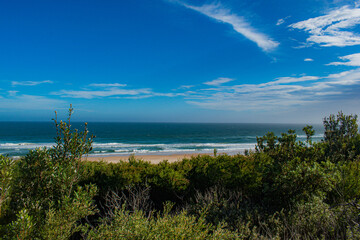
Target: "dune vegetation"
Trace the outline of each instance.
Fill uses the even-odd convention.
[[[164,161],[159,164],[153,164],[130,157],[128,161],[115,163],[81,161],[81,157],[90,152],[93,139],[86,128],[82,131],[72,130],[70,122],[72,108],[67,122],[54,120],[56,127],[55,147],[32,150],[25,156],[15,161],[6,156],[0,156],[0,236],[4,239],[360,239],[360,137],[356,116],[343,114],[331,115],[323,120],[325,131],[323,141],[312,142],[314,132],[311,126],[303,127],[308,141],[300,142],[292,129],[278,137],[271,133],[258,138],[255,150],[232,156],[224,154],[213,156],[199,156],[172,163]]]

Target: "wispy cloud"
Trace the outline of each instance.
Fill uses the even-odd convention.
[[[235,80],[231,78],[227,78],[221,77],[219,78],[218,78],[214,80],[206,82],[204,82],[205,85],[218,86],[224,83],[225,83]]]
[[[189,89],[195,87],[195,85],[182,85],[177,89]]]
[[[81,98],[85,99],[104,98],[108,97],[118,99],[141,99],[153,97],[169,97],[184,96],[184,93],[161,93],[155,92],[150,88],[126,89],[120,87],[126,86],[126,84],[111,83],[109,84],[90,84],[89,86],[95,87],[99,87],[102,89],[98,90],[87,89],[85,90],[62,90],[55,92],[49,93],[52,95],[57,95],[61,97],[68,98]]]
[[[277,26],[279,26],[285,23],[286,19],[287,19],[291,16],[287,16],[287,17],[279,19],[278,20],[276,23]]]
[[[177,88],[171,90],[174,91],[180,91],[187,90],[191,88],[194,88],[196,86],[194,85],[182,85]]]
[[[303,30],[309,33],[311,35],[307,39],[308,42],[316,43],[321,45],[325,47],[336,46],[340,47],[347,46],[360,45],[360,35],[350,31],[345,31],[345,29],[348,29],[360,24],[360,8],[353,8],[349,6],[344,6],[340,8],[332,11],[325,15],[313,18],[290,25],[291,28]]]
[[[277,26],[281,25],[286,21],[283,19],[278,19],[277,23],[276,24]]]
[[[338,65],[355,66],[360,66],[360,53],[358,53],[349,55],[343,56],[338,58],[344,61],[342,62],[333,62],[326,65]]]
[[[45,97],[43,96],[29,95],[23,94],[25,95],[10,95],[11,96],[7,97],[0,98],[0,109],[9,109],[14,110],[12,109],[27,110],[52,110],[66,106],[68,103],[62,100]]]
[[[351,93],[356,96],[360,86],[360,69],[342,72],[337,74],[333,74],[325,76],[282,77],[268,82],[257,84],[246,84],[227,86],[222,85],[209,89],[201,89],[192,94],[186,95],[187,102],[204,108],[224,110],[244,111],[249,110],[286,110],[294,107],[305,106],[317,103],[323,103],[327,101],[333,101],[335,97],[340,98]]]
[[[49,80],[45,80],[43,81],[13,81],[11,82],[12,86],[34,86],[47,83],[50,84],[54,82]]]
[[[311,58],[305,58],[304,61],[306,62],[310,62],[315,61]]]
[[[120,96],[114,97],[112,98],[119,99],[142,99],[154,97],[170,97],[185,96],[188,94],[184,93],[162,93],[150,92],[152,93],[142,95],[130,96]]]
[[[97,87],[123,87],[127,86],[126,84],[114,83],[93,83],[88,86]]]
[[[347,86],[358,85],[360,82],[360,70],[358,67],[358,69],[347,71],[342,72],[337,74],[332,74],[330,75],[325,78],[327,80],[320,84],[327,84],[331,86]]]
[[[213,19],[220,21],[220,22],[230,24],[234,30],[248,39],[254,42],[263,50],[267,52],[274,50],[279,44],[279,43],[271,39],[270,37],[254,28],[241,16],[239,16],[231,12],[231,10],[224,7],[219,3],[215,4],[209,4],[201,6],[195,6],[183,3],[179,3],[188,8],[203,14]]]
[[[127,89],[113,88],[109,88],[111,89],[101,90],[62,90],[57,92],[53,92],[50,94],[54,95],[58,95],[62,97],[73,98],[83,98],[88,99],[105,97],[118,96],[131,96],[143,94],[150,94],[152,90],[146,88],[142,89]]]
[[[315,76],[303,76],[301,77],[282,77],[278,78],[274,81],[271,81],[266,83],[260,84],[260,86],[273,85],[285,84],[292,83],[296,83],[308,81],[314,81],[319,79],[319,77]]]
[[[9,96],[16,96],[18,92],[19,91],[8,91]]]

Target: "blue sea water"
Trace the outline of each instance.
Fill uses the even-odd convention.
[[[89,122],[88,127],[90,133],[96,136],[93,145],[93,149],[90,155],[98,155],[102,156],[115,155],[125,155],[134,154],[138,155],[151,154],[157,154],[162,155],[184,153],[211,153],[216,148],[219,153],[226,153],[231,154],[242,153],[246,149],[255,149],[256,136],[262,136],[271,131],[278,135],[290,129],[295,129],[299,140],[305,141],[305,136],[302,130],[304,124],[256,124],[234,123],[101,123]],[[0,154],[12,156],[24,156],[29,150],[41,147],[52,147],[54,144],[54,138],[56,134],[56,130],[52,122],[0,122]],[[313,125],[316,132],[312,140],[320,141],[323,136],[323,130],[321,125]],[[72,123],[72,127],[81,130],[84,128],[84,123]]]

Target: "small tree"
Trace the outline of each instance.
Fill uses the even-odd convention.
[[[55,119],[53,119],[56,129],[57,135],[55,138],[55,146],[50,150],[50,154],[51,158],[55,164],[61,166],[61,173],[63,182],[62,184],[64,187],[63,192],[66,196],[70,195],[73,189],[73,185],[79,180],[80,175],[79,170],[82,157],[87,155],[92,149],[92,145],[94,136],[87,137],[89,132],[87,128],[87,123],[85,123],[84,131],[80,133],[77,129],[73,130],[71,128],[71,118],[73,111],[71,104],[68,115],[68,123],[62,121],[58,122],[57,119],[57,114],[55,111]]]
[[[10,199],[11,189],[11,183],[13,176],[14,165],[14,161],[8,157],[0,155],[0,221],[3,216],[4,216],[4,211],[5,213],[6,206]]]
[[[341,111],[339,111],[336,117],[333,113],[328,117],[324,117],[323,123],[325,128],[324,139],[325,142],[338,143],[345,141],[356,136],[358,133],[357,115],[346,115]]]
[[[67,122],[57,121],[56,112],[54,122],[57,133],[55,146],[49,149],[45,148],[41,148],[31,151],[24,157],[19,160],[16,167],[16,172],[13,185],[12,210],[20,217],[25,213],[32,222],[31,224],[27,222],[27,226],[33,226],[27,232],[27,236],[34,238],[66,239],[79,229],[77,225],[80,219],[94,213],[94,206],[92,203],[92,199],[96,192],[96,188],[93,184],[84,187],[76,186],[80,177],[80,169],[81,159],[83,155],[87,155],[91,149],[91,145],[93,141],[93,137],[88,137],[87,123],[83,132],[71,129],[70,119],[73,112],[72,106],[70,106],[68,120]],[[16,224],[9,225],[13,233],[24,227],[19,219],[15,221]]]
[[[325,117],[323,121],[325,129],[324,136],[324,141],[326,148],[326,155],[332,159],[336,159],[336,161],[342,160],[349,160],[355,156],[359,153],[359,137],[357,119],[357,115],[346,115],[340,111],[336,116],[332,114],[328,117]]]
[[[315,129],[314,131],[313,126],[309,125],[306,125],[303,129],[304,133],[305,132],[307,140],[306,141],[308,145],[311,145],[311,138],[315,133]]]

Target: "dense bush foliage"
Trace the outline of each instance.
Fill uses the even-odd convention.
[[[303,130],[308,138],[305,142],[298,141],[295,131],[291,130],[278,137],[271,133],[257,139],[256,149],[243,155],[213,154],[216,156],[199,156],[173,163],[164,161],[156,165],[130,157],[128,162],[109,163],[81,161],[81,157],[91,150],[92,137],[88,137],[86,126],[84,132],[72,131],[70,124],[71,108],[67,122],[55,122],[57,129],[56,144],[54,148],[33,150],[19,160],[12,160],[5,156],[0,156],[0,234],[5,239],[207,239],[360,239],[360,135],[358,131],[357,116],[346,116],[342,112],[324,119],[325,134],[322,142],[313,142],[311,138],[314,134],[313,128],[307,125]]]

